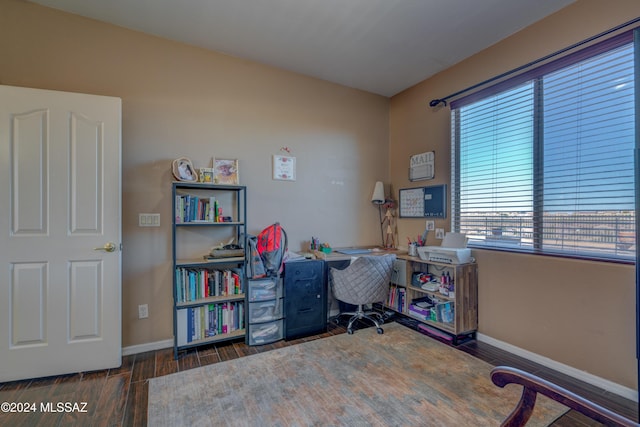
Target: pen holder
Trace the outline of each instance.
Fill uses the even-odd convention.
[[[417,247],[415,243],[410,243],[408,247],[408,255],[411,256],[417,256]]]

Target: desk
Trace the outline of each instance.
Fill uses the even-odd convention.
[[[369,248],[366,247],[362,248],[337,248],[333,250],[328,254],[324,252],[317,250],[312,251],[312,252],[316,258],[324,260],[328,262],[335,261],[340,261],[349,260],[349,261],[353,258],[361,256],[370,256],[390,254],[400,255],[408,253],[397,249],[391,249]],[[371,251],[368,252],[352,254],[347,254],[338,252],[343,249],[362,249],[364,250],[368,249]]]

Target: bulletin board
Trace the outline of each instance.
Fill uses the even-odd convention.
[[[446,185],[442,185],[401,189],[399,191],[399,218],[446,218]]]

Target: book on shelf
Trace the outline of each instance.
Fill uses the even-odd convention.
[[[421,308],[417,306],[414,304],[410,304],[408,310],[411,315],[418,318],[422,320],[431,320],[431,313],[429,308]]]
[[[188,194],[177,194],[175,197],[175,223],[204,222],[212,223],[213,222],[221,222],[223,215],[223,210],[218,201],[214,196],[204,197]]]
[[[437,321],[445,323],[452,323],[454,318],[454,307],[453,303],[449,302],[444,302],[446,303],[441,303],[436,305],[436,317]]]
[[[230,269],[220,270],[200,268],[176,267],[176,274],[175,282],[176,290],[176,303],[190,302],[205,298],[217,296],[229,296],[244,294],[244,288],[239,269]]]
[[[387,302],[387,306],[397,311],[402,312],[405,303],[406,293],[406,289],[403,287],[395,285],[391,285],[390,288]]]

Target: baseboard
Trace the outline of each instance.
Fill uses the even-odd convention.
[[[584,382],[600,388],[632,401],[637,402],[639,397],[638,391],[577,369],[537,354],[482,334],[478,333],[477,340],[491,345],[549,368]]]
[[[166,340],[148,343],[136,345],[125,347],[122,350],[122,355],[125,356],[163,349],[173,347],[174,343],[173,339]]]

